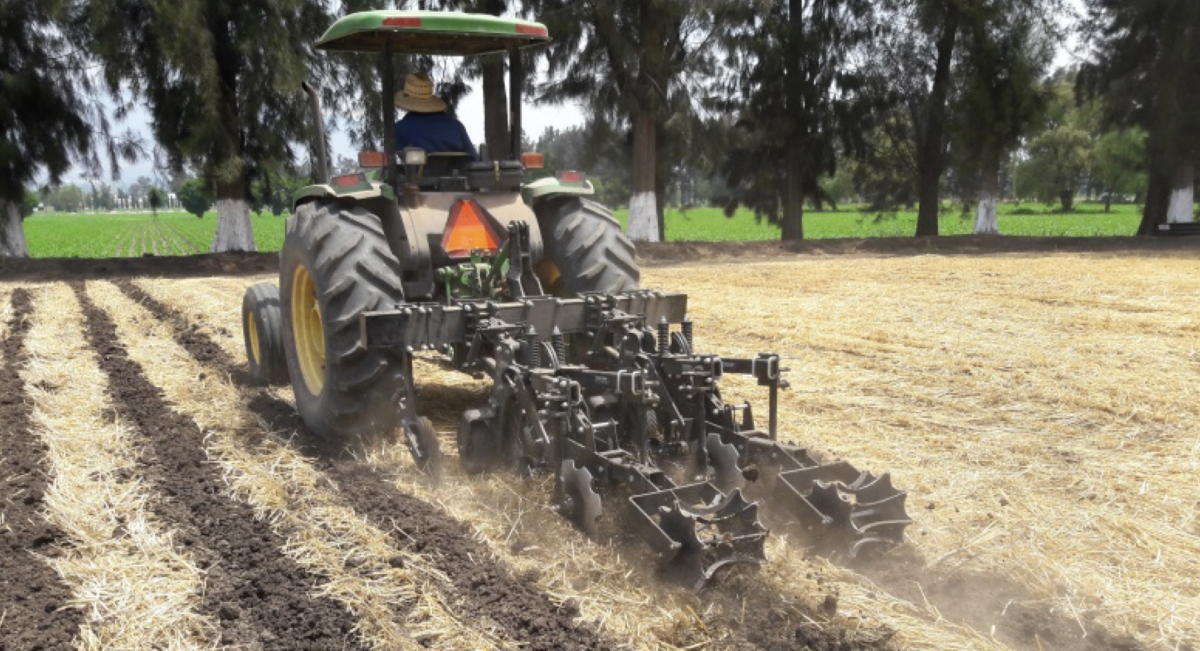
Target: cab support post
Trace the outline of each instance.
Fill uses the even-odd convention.
[[[395,113],[394,94],[393,43],[389,37],[385,43],[382,56],[383,96],[384,148],[386,160],[385,169],[385,183],[390,186],[395,183],[395,125],[396,117]]]

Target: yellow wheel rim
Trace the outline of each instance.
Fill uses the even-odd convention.
[[[320,395],[325,382],[325,338],[321,313],[314,281],[305,266],[299,264],[294,273],[291,294],[291,312],[293,331],[293,337],[304,383],[310,394],[314,396]]]
[[[256,321],[253,314],[247,312],[246,319],[246,329],[248,334],[250,345],[250,350],[252,361],[257,365],[261,365],[262,359]]]

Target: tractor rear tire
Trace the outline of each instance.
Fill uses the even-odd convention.
[[[578,197],[551,199],[538,207],[537,213],[544,244],[544,258],[538,269],[538,274],[546,292],[561,297],[573,297],[586,293],[619,293],[638,289],[640,274],[634,246],[622,230],[620,224],[608,209],[596,202]]]
[[[271,283],[258,283],[248,288],[244,295],[242,311],[244,342],[251,375],[257,380],[270,384],[282,384],[288,381],[288,369],[283,346],[283,329],[279,288]]]
[[[400,419],[399,402],[403,392],[403,368],[394,352],[364,348],[360,340],[359,316],[364,312],[390,308],[404,301],[399,261],[389,248],[380,218],[360,207],[328,202],[303,204],[288,220],[281,257],[281,294],[285,353],[297,408],[310,431],[327,440],[341,440],[366,435],[393,435]]]

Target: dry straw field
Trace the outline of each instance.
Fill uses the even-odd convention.
[[[436,488],[414,473],[405,451],[393,443],[337,452],[314,442],[293,413],[289,388],[255,386],[246,379],[239,323],[242,290],[270,276],[0,282],[0,649],[1030,649],[1194,649],[1200,647],[1200,435],[1196,376],[1200,368],[1200,260],[1193,252],[1021,253],[984,255],[852,255],[653,265],[644,270],[642,285],[688,292],[700,350],[737,356],[772,350],[787,358],[792,386],[781,401],[781,432],[811,449],[893,477],[908,493],[914,520],[904,547],[866,565],[812,556],[781,535],[772,538],[766,567],[734,574],[697,594],[659,584],[629,540],[586,540],[547,508],[547,482],[502,475],[468,479],[448,463],[448,477]],[[421,363],[422,401],[450,451],[459,412],[480,400],[484,385]],[[727,378],[726,398],[764,402],[757,387]]]

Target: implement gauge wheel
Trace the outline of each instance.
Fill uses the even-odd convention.
[[[279,290],[273,283],[258,283],[248,288],[243,298],[242,315],[244,341],[251,375],[257,380],[271,384],[282,384],[288,381],[288,370],[283,345],[283,329]]]
[[[638,289],[640,273],[635,256],[635,247],[622,230],[620,224],[608,209],[596,202],[576,197],[549,199],[538,205],[536,211],[546,254],[536,271],[547,293],[562,297],[572,297],[591,292],[618,293]]]
[[[304,204],[288,219],[281,257],[281,285],[284,349],[298,410],[309,429],[330,441],[366,434],[393,434],[399,422],[399,403],[403,386],[402,365],[388,352],[363,348],[360,343],[359,317],[363,312],[390,308],[404,301],[398,260],[389,249],[379,217],[359,207],[322,202]]]

